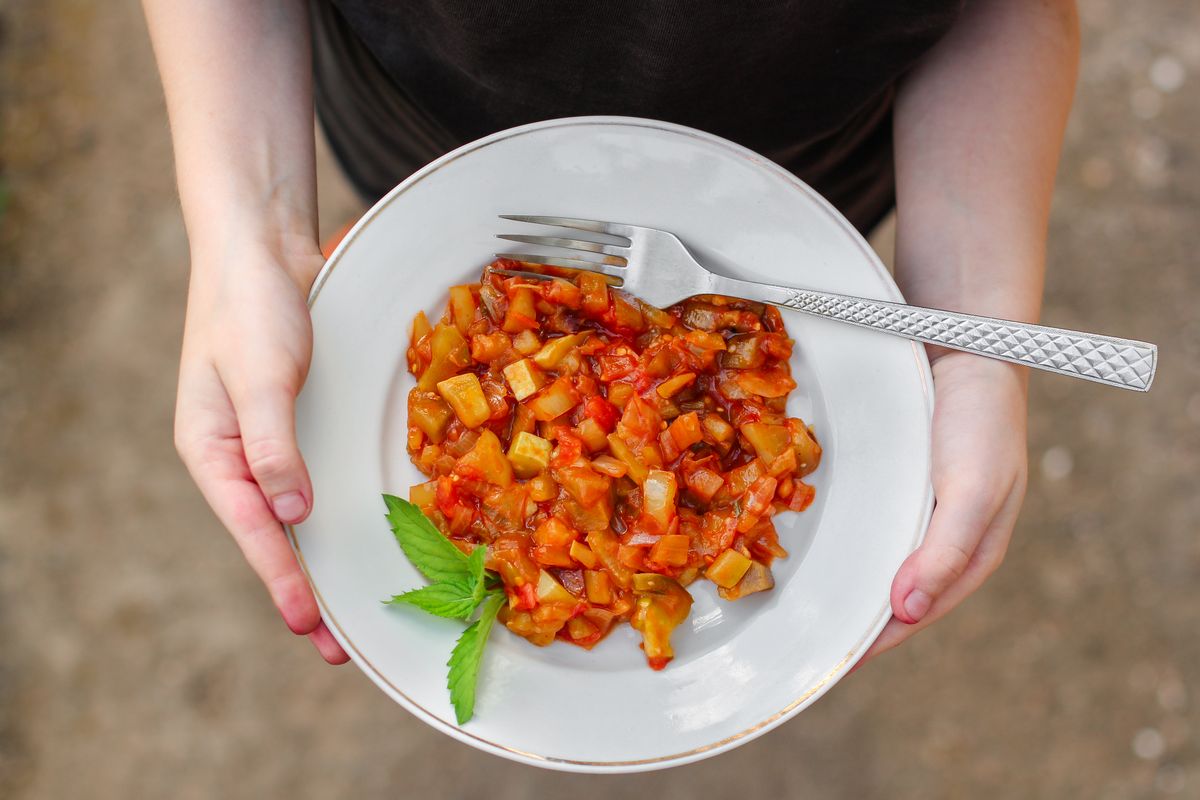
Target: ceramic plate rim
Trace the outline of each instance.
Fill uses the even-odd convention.
[[[446,722],[407,696],[362,655],[334,618],[310,572],[292,525],[285,525],[286,535],[318,602],[322,617],[331,633],[365,675],[398,704],[434,728],[478,749],[532,766],[582,773],[631,773],[683,765],[712,756],[761,736],[794,716],[820,698],[860,660],[890,619],[890,606],[886,603],[860,642],[804,694],[756,725],[708,744],[679,753],[645,759],[614,761],[588,761],[540,755],[494,742]],[[503,130],[456,148],[412,174],[381,198],[351,227],[315,277],[306,302],[310,310],[315,304],[325,283],[359,233],[374,221],[392,201],[447,164],[495,143],[549,128],[580,126],[617,126],[653,129],[700,139],[779,177],[804,194],[850,236],[895,302],[904,300],[892,277],[863,237],[828,201],[800,179],[773,162],[736,143],[701,130],[662,121],[623,116],[599,115],[545,120]],[[919,343],[911,342],[928,422],[932,421],[934,400],[932,372],[924,349]],[[934,494],[930,483],[911,546],[913,550],[923,541],[933,508]]]

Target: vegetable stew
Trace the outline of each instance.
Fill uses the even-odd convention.
[[[500,575],[507,598],[497,617],[512,631],[541,646],[558,638],[590,649],[621,621],[640,631],[648,664],[659,670],[672,659],[671,633],[688,615],[693,600],[686,587],[698,579],[710,579],[726,601],[773,588],[771,562],[786,556],[771,517],[780,511],[803,511],[814,501],[814,488],[802,480],[820,464],[821,448],[806,422],[785,416],[786,397],[796,386],[788,367],[792,346],[778,309],[724,297],[697,297],[665,310],[655,309],[613,288],[603,276],[501,260],[485,269],[479,284],[452,287],[446,311],[434,325],[418,313],[407,358],[418,383],[408,397],[408,449],[414,464],[430,479],[411,488],[410,499],[463,552],[487,545],[487,567]],[[547,281],[505,276],[491,271],[492,266],[551,275]]]

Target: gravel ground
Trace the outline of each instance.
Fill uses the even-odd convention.
[[[484,756],[425,727],[389,701],[352,667],[331,669],[281,625],[267,598],[188,480],[170,444],[173,390],[185,292],[187,248],[176,200],[163,104],[137,4],[62,0],[0,0],[0,575],[0,798],[229,797],[605,797],[617,792],[657,798],[779,796],[842,798],[1135,798],[1200,796],[1200,492],[1200,314],[1200,273],[1193,262],[1200,247],[1200,6],[1192,0],[1082,2],[1085,58],[1053,215],[1045,322],[1102,329],[1161,344],[1161,366],[1153,393],[1145,397],[1037,374],[1032,381],[1030,493],[1006,565],[955,615],[854,677],[787,726],[726,756],[664,773],[604,779],[551,774]],[[334,229],[357,209],[322,156],[322,226]]]

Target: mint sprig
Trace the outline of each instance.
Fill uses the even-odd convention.
[[[387,517],[396,538],[405,554],[419,571],[432,581],[449,581],[469,578],[468,557],[445,537],[425,516],[415,504],[385,493],[383,497],[388,510]]]
[[[414,606],[437,616],[448,618],[465,620],[471,617],[482,598],[477,595],[479,586],[460,581],[447,581],[412,590],[395,596],[388,602],[393,605],[406,604]]]
[[[482,603],[480,617],[466,629],[456,643],[449,660],[448,688],[458,724],[465,724],[473,715],[477,682],[486,641],[505,596],[499,576],[485,569],[487,550],[485,546],[476,547],[468,556],[446,538],[413,503],[384,493],[388,521],[401,549],[418,570],[430,580],[431,584],[396,595],[386,602],[391,605],[410,605],[441,617],[469,620]]]
[[[477,682],[484,647],[499,609],[505,598],[502,592],[490,592],[479,618],[467,628],[457,642],[447,663],[449,668],[448,679],[451,701],[455,709],[457,722],[462,725],[472,717],[474,708]]]

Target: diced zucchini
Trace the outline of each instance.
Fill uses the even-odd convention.
[[[584,572],[585,592],[589,602],[598,605],[606,606],[611,604],[613,599],[612,584],[609,574],[606,572],[589,569]]]
[[[471,450],[460,458],[454,468],[460,475],[506,488],[512,485],[514,472],[510,463],[505,457],[498,437],[489,430],[484,429]]]
[[[527,356],[534,354],[541,348],[542,344],[537,335],[531,330],[524,330],[517,334],[512,339],[512,346],[521,354]]]
[[[539,603],[574,603],[577,599],[572,595],[555,579],[543,569],[539,571],[536,593]]]
[[[470,342],[470,355],[476,361],[489,364],[501,358],[510,353],[511,343],[508,336],[502,332],[497,331],[490,333],[482,333],[472,336]]]
[[[752,561],[740,552],[732,549],[728,549],[721,553],[708,568],[705,574],[707,578],[720,587],[727,589],[734,588],[750,568]]]
[[[534,417],[532,412],[525,404],[518,404],[513,412],[512,421],[509,432],[510,439],[515,438],[517,434],[523,431],[531,433],[535,431],[537,425],[537,421]]]
[[[513,292],[510,302],[502,327],[505,332],[511,334],[518,333],[523,330],[532,330],[538,327],[535,297],[532,290],[521,286]]]
[[[584,531],[606,530],[610,525],[613,511],[611,499],[607,493],[597,502],[588,506],[583,506],[571,497],[562,497],[563,507],[574,528]]]
[[[612,292],[610,296],[612,300],[612,308],[615,326],[619,330],[625,332],[635,332],[639,333],[645,330],[645,323],[641,309],[620,292]]]
[[[522,431],[513,438],[507,456],[513,470],[519,478],[526,479],[534,477],[548,466],[552,450],[552,444],[545,439],[530,433]]]
[[[787,421],[787,426],[792,435],[792,443],[796,452],[798,464],[797,472],[798,476],[802,477],[811,473],[817,468],[820,462],[822,451],[821,447],[813,435],[811,429],[798,419],[790,418]]]
[[[586,542],[599,561],[610,574],[617,585],[623,588],[627,588],[632,584],[633,571],[620,562],[618,556],[620,541],[609,529],[589,531],[586,537]]]
[[[644,569],[644,564],[646,551],[646,547],[642,545],[634,545],[620,544],[618,547],[617,556],[618,562],[633,572],[638,572]]]
[[[550,547],[566,547],[575,541],[576,533],[570,527],[556,517],[549,517],[533,531],[533,539],[539,545]]]
[[[696,380],[697,374],[689,371],[669,378],[657,387],[656,391],[659,396],[665,398],[670,398],[685,388]]]
[[[643,647],[649,666],[653,669],[662,669],[674,656],[669,637],[673,630],[688,617],[692,604],[692,597],[675,579],[663,575],[642,573],[634,577],[634,586],[637,602],[630,624],[643,635]]]
[[[580,402],[579,394],[572,385],[569,378],[562,376],[529,401],[528,405],[537,420],[542,421],[554,420],[573,408]]]
[[[643,514],[655,522],[660,532],[665,531],[676,514],[677,481],[674,473],[663,470],[653,469],[648,471],[642,486],[643,498]]]
[[[666,330],[672,329],[676,324],[676,320],[671,314],[666,311],[650,305],[639,300],[639,306],[643,316],[650,325]]]
[[[429,366],[421,376],[418,382],[418,388],[430,392],[442,381],[456,374],[470,363],[470,355],[466,340],[455,326],[440,323],[433,328],[430,341],[431,353],[431,361]]]
[[[594,471],[586,461],[578,464],[553,470],[555,477],[559,484],[577,503],[586,508],[590,508],[607,496],[611,485],[611,478]]]
[[[755,458],[749,462],[726,473],[724,477],[724,484],[714,499],[721,504],[734,501],[740,497],[753,485],[768,474],[761,459]]]
[[[590,315],[596,316],[604,314],[608,309],[609,303],[607,282],[603,276],[597,273],[589,272],[581,272],[578,278],[578,285],[582,293],[581,305],[584,312]]]
[[[590,452],[595,453],[607,448],[607,436],[605,430],[595,419],[589,417],[582,420],[576,427],[576,431]]]
[[[548,340],[532,358],[537,365],[543,369],[555,369],[567,354],[584,342],[590,334],[590,330],[575,334],[571,334]]]
[[[788,449],[792,446],[792,434],[785,425],[772,425],[759,422],[743,423],[739,428],[741,433],[751,445],[764,464],[772,464]]]
[[[598,562],[593,552],[584,544],[578,541],[572,541],[569,548],[569,553],[573,559],[589,569],[594,568]]]
[[[413,320],[411,340],[414,344],[433,331],[424,311],[419,311]]]
[[[595,637],[599,634],[599,629],[591,622],[581,616],[569,619],[566,626],[568,634],[572,640],[578,641],[585,640]]]
[[[770,370],[755,370],[738,372],[735,378],[736,383],[743,391],[766,398],[784,397],[791,391],[796,388],[796,383],[787,373],[787,366]]]
[[[626,475],[640,485],[644,482],[649,471],[646,465],[634,454],[632,450],[615,432],[607,437],[610,448],[614,456],[626,465],[628,471]]]
[[[433,480],[428,482],[414,485],[409,489],[409,501],[423,510],[428,513],[436,508],[436,502],[437,480]]]
[[[705,414],[701,422],[702,427],[707,434],[718,444],[731,442],[736,432],[734,428],[724,419],[718,414],[714,412],[710,412]]]
[[[545,384],[545,376],[530,359],[524,358],[503,368],[503,374],[516,400],[522,401],[536,393]]]
[[[557,496],[558,488],[557,484],[553,478],[548,474],[544,472],[532,478],[529,483],[530,498],[536,502],[546,502],[552,500]]]
[[[409,423],[420,429],[432,444],[438,444],[442,442],[446,428],[453,414],[449,406],[433,392],[426,392],[414,391],[409,395]]]
[[[635,392],[634,388],[630,383],[617,382],[608,384],[607,400],[619,409],[624,409],[630,399],[634,396]]]
[[[680,534],[663,535],[651,548],[648,559],[655,564],[667,566],[682,566],[687,564],[690,541],[688,536]]]
[[[599,472],[613,478],[620,478],[627,474],[628,468],[625,463],[609,455],[599,455],[592,460],[592,467]]]
[[[569,555],[565,547],[558,547],[542,545],[536,545],[532,551],[532,555],[537,562],[545,566],[550,566],[564,568],[570,568],[574,566],[574,561]]]
[[[474,373],[467,373],[442,380],[437,385],[437,391],[450,406],[463,424],[469,428],[477,428],[491,417],[491,409],[484,394],[478,378]]]
[[[469,286],[464,285],[452,287],[449,291],[449,307],[454,324],[461,334],[465,336],[469,327],[475,318],[476,303]]]
[[[719,596],[727,600],[737,600],[754,593],[769,590],[774,587],[774,580],[770,568],[757,561],[751,561],[749,567],[737,584],[730,588],[722,587],[718,589]]]

